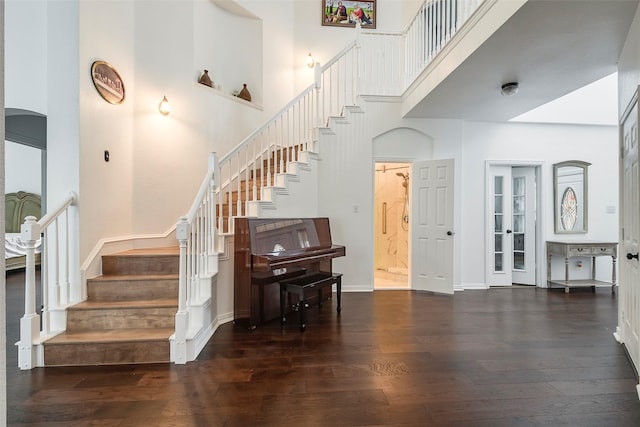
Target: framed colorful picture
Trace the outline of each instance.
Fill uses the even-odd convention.
[[[362,28],[376,28],[376,19],[375,0],[367,1],[337,0],[322,0],[322,25],[326,26],[347,27],[353,28],[359,22]]]
[[[123,82],[120,76],[114,68],[108,63],[104,61],[96,61],[92,64],[91,71],[91,75],[94,86],[104,100],[112,104],[121,104],[125,98],[125,91]]]

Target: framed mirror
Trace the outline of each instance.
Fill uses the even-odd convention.
[[[554,183],[554,221],[556,234],[570,234],[587,233],[588,229],[588,167],[590,163],[576,160],[572,160],[558,163],[553,165]]]

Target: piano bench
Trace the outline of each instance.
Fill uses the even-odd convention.
[[[337,302],[337,311],[339,315],[341,311],[341,273],[314,273],[281,281],[280,282],[280,298],[281,320],[282,325],[286,322],[285,311],[286,299],[287,293],[293,293],[299,295],[300,319],[300,330],[304,331],[306,327],[306,301],[312,290],[318,290],[319,307],[322,307],[321,291],[325,287],[336,284]]]

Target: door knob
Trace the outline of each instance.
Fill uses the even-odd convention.
[[[446,235],[447,234],[449,236],[451,236],[455,234],[455,233],[451,231],[447,231]]]
[[[512,232],[512,230],[511,229],[507,229],[506,232],[507,234],[511,234]]]
[[[637,260],[639,259],[639,255],[638,253],[634,254],[628,253],[627,252],[626,257],[629,260],[631,260],[635,258]]]

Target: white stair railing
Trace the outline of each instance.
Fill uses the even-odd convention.
[[[212,274],[218,270],[215,263],[217,231],[216,226],[216,203],[215,190],[217,186],[218,171],[218,163],[216,154],[211,152],[208,162],[208,170],[194,201],[187,215],[180,218],[176,226],[176,237],[179,242],[180,253],[179,258],[179,283],[178,310],[175,317],[174,353],[171,360],[177,364],[185,364],[188,358],[186,341],[190,325],[190,316],[189,309],[191,305],[198,304],[211,297],[210,282],[206,282]],[[205,279],[205,284],[201,284],[201,279]]]
[[[37,350],[43,339],[52,332],[51,310],[67,305],[72,302],[72,292],[70,281],[70,267],[71,263],[70,254],[71,230],[69,223],[72,208],[75,204],[77,198],[72,192],[61,204],[57,209],[47,214],[37,221],[35,217],[31,216],[26,217],[25,221],[21,226],[21,238],[26,244],[25,291],[25,311],[20,323],[20,340],[18,344],[18,360],[19,368],[24,370],[33,368],[42,364]],[[41,266],[42,307],[41,316],[37,314],[36,305],[35,254],[39,239],[42,239]]]
[[[316,63],[315,74],[315,83],[307,88],[271,118],[242,141],[219,161],[221,185],[218,194],[219,217],[218,228],[224,235],[233,233],[232,217],[247,215],[247,206],[249,202],[260,200],[260,195],[264,188],[275,185],[274,174],[286,174],[291,162],[298,160],[298,154],[302,151],[316,151],[317,129],[327,123],[329,117],[341,115],[344,105],[356,105],[358,56],[354,41],[324,66]]]

